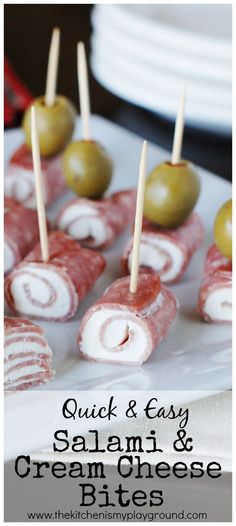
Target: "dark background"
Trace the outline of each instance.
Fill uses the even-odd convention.
[[[90,50],[90,37],[91,31],[90,16],[92,5],[80,4],[46,4],[9,4],[4,7],[5,29],[5,53],[13,67],[27,87],[37,96],[43,93],[45,88],[47,62],[52,28],[58,26],[61,30],[61,37],[60,58],[58,82],[58,92],[65,94],[78,106],[78,98],[76,64],[76,45],[79,40],[84,41],[88,54]],[[104,116],[131,130],[145,138],[167,149],[171,149],[173,136],[174,124],[165,119],[125,102],[102,88],[91,74],[90,80],[91,107],[93,112]],[[200,131],[186,126],[185,131],[183,149],[183,156],[229,180],[232,174],[232,150],[231,137]]]

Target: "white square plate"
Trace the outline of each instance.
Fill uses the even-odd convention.
[[[212,232],[215,215],[221,204],[231,197],[231,183],[199,168],[202,185],[201,195],[197,207],[204,223],[206,232],[204,246],[195,254],[182,282],[172,288],[179,301],[180,305],[177,317],[164,341],[145,364],[140,367],[101,364],[83,360],[79,357],[76,342],[76,338],[81,318],[87,309],[120,274],[119,262],[123,247],[129,233],[124,234],[112,248],[104,252],[107,262],[107,269],[80,307],[74,320],[63,323],[39,322],[43,327],[54,355],[53,362],[56,373],[55,380],[36,389],[40,390],[160,390],[191,391],[217,391],[231,388],[231,327],[220,325],[210,325],[202,321],[196,312],[197,301],[205,254],[208,246],[213,240]],[[137,184],[138,169],[142,140],[131,133],[97,116],[92,117],[92,127],[94,138],[103,144],[110,153],[114,161],[115,168],[113,180],[110,191],[133,187]],[[11,154],[23,141],[22,131],[17,129],[5,133],[5,163]],[[149,143],[148,150],[148,170],[163,160],[170,158],[168,153]],[[52,219],[63,203],[71,197],[71,191],[52,205],[47,213]],[[80,137],[80,125],[79,118],[75,136]]]

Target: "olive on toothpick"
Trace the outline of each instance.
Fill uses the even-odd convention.
[[[90,107],[87,69],[84,44],[79,42],[77,51],[78,77],[81,115],[83,134],[83,140],[75,141],[69,144],[64,152],[63,161],[63,166],[64,174],[67,184],[73,191],[81,196],[91,198],[97,198],[101,197],[108,187],[112,178],[113,163],[103,147],[98,143],[91,139],[90,126]]]
[[[53,31],[50,48],[47,73],[46,88],[45,95],[38,97],[33,103],[37,116],[37,124],[40,153],[43,157],[51,157],[61,152],[71,139],[74,129],[76,112],[74,106],[66,97],[56,94],[56,86],[58,65],[60,32],[56,27]],[[24,115],[22,124],[25,135],[25,141],[28,147],[32,149],[31,136],[31,105],[26,111]]]
[[[214,227],[214,234],[215,242],[218,248],[223,255],[230,260],[232,259],[232,200],[228,200],[219,210],[216,216]]]
[[[171,228],[177,227],[184,223],[191,213],[197,201],[200,190],[200,184],[199,179],[193,166],[189,161],[182,161],[174,165],[169,162],[164,162],[155,168],[148,176],[146,185],[145,196],[144,216],[151,221],[164,227]]]
[[[198,199],[200,191],[200,181],[197,173],[192,163],[185,160],[181,160],[181,154],[184,124],[185,88],[185,84],[183,90],[180,100],[179,108],[175,126],[175,131],[173,144],[172,157],[170,162],[166,161],[154,168],[147,178],[145,193],[144,208],[144,216],[151,221],[166,228],[174,228],[179,226],[186,221],[193,209]]]
[[[64,174],[68,186],[76,193],[83,197],[94,198],[99,198],[107,189],[110,183],[112,172],[112,163],[102,146],[100,146],[96,141],[81,140],[69,144],[64,152],[63,161]]]

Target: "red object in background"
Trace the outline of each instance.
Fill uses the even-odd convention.
[[[31,102],[32,102],[33,98],[30,92],[24,85],[15,73],[12,68],[7,58],[5,56],[4,61],[4,123],[5,127],[15,126],[17,120],[22,114]]]

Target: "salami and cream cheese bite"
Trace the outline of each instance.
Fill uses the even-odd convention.
[[[52,369],[52,352],[48,344],[43,329],[37,325],[26,319],[6,317],[4,319],[4,387],[6,391],[12,391],[23,390],[34,387],[47,382],[54,377],[54,372]]]
[[[26,145],[22,145],[15,152],[10,159],[4,179],[4,195],[14,199],[25,206],[31,208],[36,208],[35,183],[32,155],[31,151]],[[48,205],[65,192],[66,188],[66,185],[62,169],[62,156],[60,154],[48,159],[43,158],[41,162],[43,185],[44,199],[45,205]]]
[[[18,204],[15,200],[7,198],[4,202],[4,272],[5,276],[16,266],[37,243],[39,240],[38,220],[36,211],[24,207]]]
[[[37,132],[40,154],[42,158],[41,163],[44,203],[46,206],[56,198],[65,192],[66,186],[62,166],[62,153],[72,136],[75,124],[75,119],[76,113],[72,103],[65,97],[56,93],[57,73],[58,68],[60,37],[60,31],[58,27],[53,29],[48,62],[45,94],[39,97],[33,101],[32,105],[29,105],[24,114],[22,125],[25,138],[23,145],[19,147],[13,155],[10,160],[5,178],[4,187],[5,196],[13,198],[28,207],[36,209],[35,182],[32,155],[32,141],[31,112],[33,105],[37,114]]]
[[[198,309],[203,319],[208,322],[219,323],[232,323],[232,261],[229,261],[226,257],[221,254],[216,245],[212,245],[209,249],[206,256],[203,278],[200,290],[199,298]]]
[[[171,159],[165,161],[158,165],[149,173],[146,182],[144,201],[144,219],[140,250],[140,265],[159,273],[163,282],[168,284],[177,283],[182,277],[194,253],[199,247],[203,239],[203,227],[200,217],[193,211],[200,193],[201,183],[197,171],[191,162],[182,159],[181,155],[184,127],[184,115],[186,92],[186,82],[182,88],[176,120]],[[132,257],[132,239],[126,247],[122,262],[123,272],[130,272]]]
[[[139,169],[136,205],[133,248],[134,256],[132,264],[131,277],[127,277],[116,280],[104,293],[102,297],[88,310],[82,320],[78,336],[78,344],[80,351],[85,358],[97,361],[129,365],[140,365],[146,361],[157,345],[161,342],[176,314],[177,304],[175,297],[161,282],[159,276],[155,273],[139,273],[139,252],[142,223],[146,168],[147,142],[143,141]]]
[[[7,304],[12,312],[19,315],[37,319],[58,321],[63,322],[74,316],[78,306],[105,268],[105,259],[98,253],[80,246],[77,242],[62,232],[51,232],[48,237],[49,253],[49,258],[47,262],[42,261],[40,243],[36,246],[5,280],[5,296]]]
[[[203,319],[208,322],[219,323],[232,323],[232,200],[229,200],[221,206],[216,215],[214,226],[214,232],[215,244],[210,247],[207,253],[205,263],[203,277],[199,296],[198,309]]]
[[[156,225],[145,219],[144,218],[140,244],[140,254],[139,261],[141,270],[149,269],[158,273],[163,283],[170,284],[176,283],[180,281],[188,266],[194,253],[196,252],[203,242],[204,232],[202,221],[197,213],[192,213],[185,223],[174,229],[166,229]],[[132,257],[133,237],[131,237],[127,243],[121,261],[121,267],[124,275],[130,273],[132,261]]]
[[[158,275],[150,272],[140,274],[138,278],[138,288],[136,294],[130,293],[130,277],[125,277],[116,281],[105,291],[103,295],[87,312],[82,320],[78,336],[78,347],[84,358],[102,362],[129,365],[140,365],[146,361],[163,339],[176,315],[177,307],[177,302],[174,295],[162,284]]]
[[[103,249],[107,248],[113,244],[118,236],[122,233],[129,223],[133,220],[135,208],[136,190],[125,190],[117,192],[110,196],[95,201],[87,198],[75,198],[65,205],[59,214],[56,223],[58,229],[66,232],[72,237],[80,242],[82,246],[97,249]]]

